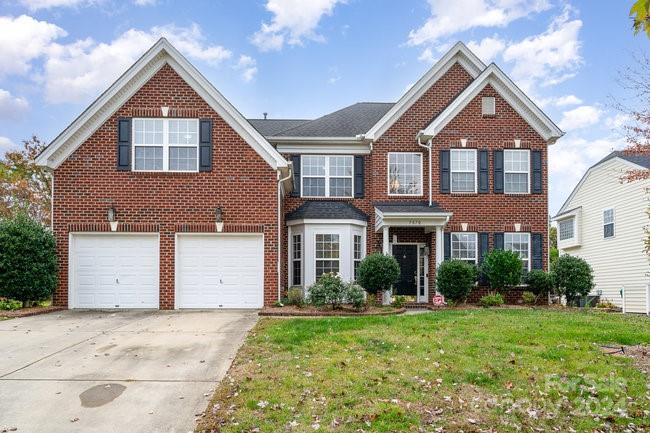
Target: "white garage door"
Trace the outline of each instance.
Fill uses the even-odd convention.
[[[72,235],[70,249],[71,267],[70,308],[159,308],[159,247],[157,234],[111,234],[78,234]]]
[[[186,234],[177,236],[177,251],[176,304],[178,308],[260,308],[263,304],[264,245],[262,235],[198,234]]]

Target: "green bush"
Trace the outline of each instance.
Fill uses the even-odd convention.
[[[436,283],[438,291],[447,298],[455,302],[460,302],[465,300],[475,285],[477,274],[477,270],[475,266],[461,260],[453,259],[441,263],[438,268],[436,274]]]
[[[20,301],[9,299],[0,299],[0,310],[7,311],[11,311],[19,309],[22,307],[22,303]]]
[[[398,262],[394,257],[378,253],[374,253],[366,257],[359,265],[357,281],[368,293],[376,295],[377,293],[388,290],[398,281],[400,274],[400,268]]]
[[[29,306],[30,302],[45,300],[51,296],[57,284],[57,266],[54,234],[37,222],[24,215],[18,215],[16,217],[0,220],[0,284],[0,297],[20,300],[24,307]]]
[[[398,295],[396,296],[395,296],[393,301],[391,305],[395,308],[403,308],[406,303],[406,297],[404,296]]]
[[[529,291],[524,291],[522,294],[522,299],[525,305],[533,305],[537,302],[537,297],[533,292]]]
[[[551,276],[547,273],[541,270],[532,270],[525,275],[524,280],[525,284],[527,284],[530,292],[537,296],[541,295],[545,295],[551,291],[553,286]]]
[[[551,276],[553,283],[559,294],[565,296],[568,303],[572,302],[578,297],[587,295],[594,288],[592,268],[584,259],[569,255],[561,255],[553,265],[551,271]]]
[[[307,300],[311,304],[317,307],[322,307],[329,304],[333,309],[338,309],[347,299],[348,289],[347,284],[343,281],[339,275],[332,273],[325,273],[309,288],[309,292]]]
[[[497,293],[493,294],[489,294],[482,297],[480,299],[478,303],[480,306],[485,307],[500,306],[504,304],[504,300],[501,294],[500,293]]]
[[[304,304],[304,298],[303,291],[301,287],[290,287],[287,293],[287,305],[293,305],[301,308]]]
[[[351,304],[354,309],[359,310],[365,309],[366,301],[365,292],[361,286],[355,283],[349,283],[347,286],[347,290],[346,299],[349,304]]]
[[[522,263],[517,253],[515,252],[498,249],[494,249],[485,256],[481,267],[481,271],[489,283],[490,287],[496,291],[503,291],[508,290],[512,287],[520,284],[522,272]]]

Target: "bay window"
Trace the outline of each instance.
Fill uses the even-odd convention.
[[[317,279],[325,273],[338,273],[340,268],[340,243],[338,234],[315,234],[315,255],[316,259],[315,264],[315,275]]]
[[[138,171],[182,171],[193,172],[198,171],[198,148],[199,144],[198,119],[171,119],[149,118],[133,118],[133,148],[132,152],[133,170]]]
[[[301,234],[296,234],[292,236],[292,285],[297,286],[302,285],[302,238]]]
[[[560,241],[568,240],[573,238],[575,234],[574,218],[567,218],[569,219],[562,220],[558,222],[558,236]]]

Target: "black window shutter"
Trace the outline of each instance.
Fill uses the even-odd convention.
[[[301,193],[301,155],[292,155],[293,175],[293,180],[294,184],[293,186],[293,190],[291,194],[292,197],[300,197]]]
[[[364,157],[360,155],[356,155],[354,158],[354,198],[364,198]]]
[[[488,252],[489,248],[489,233],[478,233],[479,241],[479,250],[478,265],[480,266],[483,262],[485,256]],[[479,284],[482,286],[487,285],[488,281],[484,274],[479,270]]]
[[[535,194],[541,194],[543,189],[542,174],[542,151],[532,151],[531,154],[532,185],[531,192]]]
[[[450,193],[450,150],[440,150],[440,193]]]
[[[127,171],[131,169],[131,118],[118,118],[118,135],[117,158],[117,169]]]
[[[445,233],[444,234],[444,260],[448,260],[451,259],[451,233],[447,232]]]
[[[493,152],[494,178],[494,193],[504,193],[504,158],[502,150],[496,150]]]
[[[201,119],[199,131],[200,131],[199,148],[199,171],[204,172],[208,172],[212,170],[212,155],[213,151],[212,140],[212,120],[208,119]]]
[[[504,249],[504,233],[494,233],[494,249]]]
[[[479,178],[478,193],[489,193],[489,156],[487,150],[479,150]]]
[[[532,269],[539,269],[539,270],[543,269],[543,247],[542,243],[543,241],[543,237],[541,233],[531,233],[532,253]]]

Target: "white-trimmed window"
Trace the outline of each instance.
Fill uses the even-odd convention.
[[[526,194],[530,192],[530,154],[529,150],[518,150],[506,149],[504,152],[504,192],[514,194]]]
[[[301,158],[301,177],[302,187],[301,189],[303,197],[353,197],[353,156],[327,156],[303,155]]]
[[[504,250],[513,251],[519,254],[524,270],[530,270],[531,263],[530,256],[530,233],[504,233]]]
[[[302,234],[293,234],[292,237],[292,286],[298,286],[302,285]]]
[[[609,208],[604,210],[603,211],[603,238],[609,238],[614,237],[615,233],[615,229],[614,208]]]
[[[388,191],[389,195],[419,196],[422,195],[422,154],[411,152],[390,152],[388,155]]]
[[[473,193],[476,192],[477,178],[477,154],[476,149],[451,149],[450,153],[451,165],[451,192],[469,192]]]
[[[340,242],[338,234],[315,234],[315,253],[316,258],[315,265],[315,273],[316,279],[320,278],[324,273],[338,273],[340,268]]]
[[[363,257],[363,253],[362,236],[354,234],[353,237],[353,271],[354,279],[356,280],[358,276],[358,269],[360,264]]]
[[[478,250],[478,243],[477,239],[478,237],[477,233],[467,232],[456,232],[451,234],[451,258],[466,261],[473,264],[477,264]]]
[[[558,239],[561,241],[568,240],[574,238],[575,232],[575,218],[568,218],[558,222]]]
[[[180,171],[193,172],[198,171],[199,145],[198,119],[170,119],[148,118],[133,118],[133,141],[132,158],[134,171]]]

